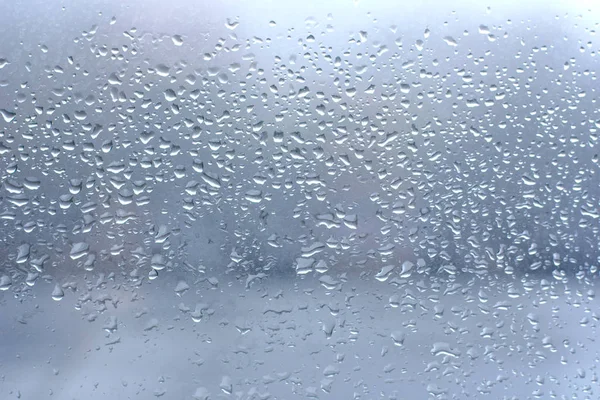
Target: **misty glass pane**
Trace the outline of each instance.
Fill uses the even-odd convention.
[[[0,20],[0,399],[365,399],[600,399],[597,284],[600,255],[599,102],[599,8],[591,1],[369,1],[365,0],[243,1],[74,0],[52,1],[5,1]]]

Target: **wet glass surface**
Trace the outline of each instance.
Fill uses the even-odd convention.
[[[595,294],[600,256],[598,25],[600,9],[591,2],[429,2],[405,4],[388,1],[219,2],[133,1],[8,2],[0,19],[3,34],[0,53],[0,399],[536,399],[598,399],[598,301]]]

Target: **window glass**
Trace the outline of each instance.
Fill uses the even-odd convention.
[[[464,399],[598,399],[598,302],[595,295],[600,258],[598,24],[600,12],[594,2],[502,1],[306,1],[42,1],[4,3],[0,57],[0,393],[1,399]]]

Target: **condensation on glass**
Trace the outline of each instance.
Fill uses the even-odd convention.
[[[6,4],[0,19],[0,332],[0,399],[468,399],[598,399],[598,302],[595,296],[600,252],[598,25],[600,10],[589,2],[429,2],[413,5],[389,1],[181,2],[143,1],[41,2]]]

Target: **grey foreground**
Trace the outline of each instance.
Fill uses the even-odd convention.
[[[0,398],[5,399],[203,399],[419,399],[423,398],[464,399],[597,398],[599,392],[597,374],[598,348],[597,342],[598,304],[591,287],[572,282],[507,279],[483,290],[476,282],[434,282],[416,279],[379,282],[372,277],[339,279],[312,277],[285,280],[269,279],[187,281],[173,272],[152,281],[119,283],[99,274],[77,284],[77,291],[67,289],[61,301],[52,300],[53,284],[38,282],[29,295],[16,300],[9,290],[0,294]]]

